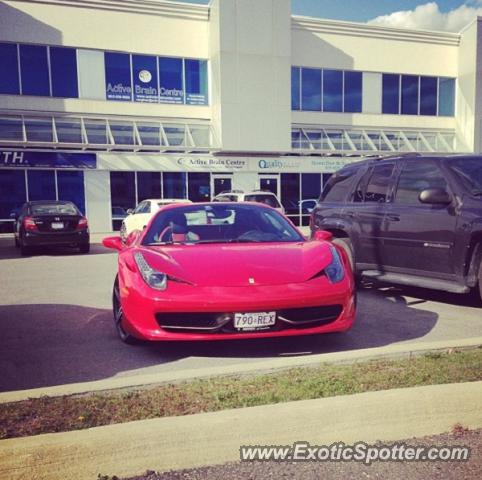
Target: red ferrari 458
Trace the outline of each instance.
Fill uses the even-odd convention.
[[[344,331],[352,326],[355,315],[354,281],[349,261],[344,251],[332,243],[328,232],[317,232],[315,240],[306,240],[287,218],[272,208],[261,204],[239,203],[203,203],[199,204],[175,204],[164,207],[154,216],[144,230],[132,232],[124,245],[119,237],[107,237],[103,242],[105,246],[119,251],[118,270],[113,289],[113,310],[117,332],[124,342],[133,343],[139,340],[211,340],[292,336]]]

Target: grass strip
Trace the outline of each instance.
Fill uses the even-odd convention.
[[[380,360],[351,364],[322,364],[318,367],[298,368],[280,372],[249,377],[224,377],[198,380],[175,384],[166,384],[146,389],[116,391],[61,397],[42,397],[14,403],[0,404],[0,439],[36,435],[44,433],[76,430],[105,425],[152,418],[183,415],[307,399],[311,399],[389,389],[428,385],[477,381],[482,380],[482,349],[468,351],[430,354],[403,360]]]

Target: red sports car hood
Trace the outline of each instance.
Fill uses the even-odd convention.
[[[312,241],[295,243],[241,244],[179,245],[142,247],[142,252],[150,266],[169,275],[196,285],[205,286],[226,286],[273,285],[304,282],[318,273],[332,261],[332,255],[327,242]]]

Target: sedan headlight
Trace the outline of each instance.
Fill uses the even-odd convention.
[[[330,264],[324,269],[326,275],[331,283],[337,283],[344,279],[344,268],[342,260],[337,250],[334,246],[329,246],[332,254],[332,260]]]
[[[167,282],[168,278],[166,274],[158,271],[152,268],[147,262],[141,252],[134,252],[134,258],[138,268],[145,282],[152,288],[164,291],[167,287]]]

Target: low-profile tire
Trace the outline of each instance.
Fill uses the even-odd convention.
[[[122,326],[122,322],[124,317],[122,306],[120,300],[119,283],[117,275],[116,277],[113,289],[113,316],[116,330],[119,337],[124,343],[131,345],[136,345],[142,343],[141,340],[134,337],[124,330]]]
[[[79,252],[82,254],[86,254],[90,252],[90,243],[79,244]]]
[[[343,249],[347,255],[350,263],[350,265],[355,275],[355,270],[354,253],[353,249],[352,244],[349,238],[335,238],[334,240],[333,238],[333,243],[337,245]]]

